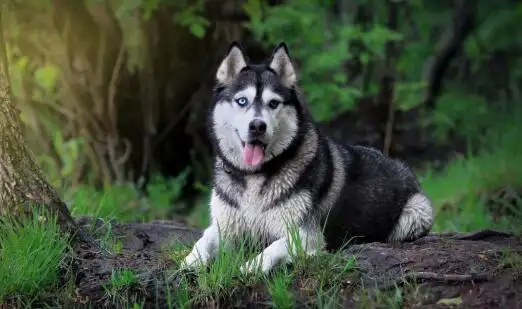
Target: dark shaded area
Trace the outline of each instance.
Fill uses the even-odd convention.
[[[399,158],[417,168],[421,168],[429,164],[434,167],[441,167],[450,160],[468,151],[465,139],[452,133],[444,143],[436,140],[428,128],[422,128],[417,122],[421,113],[417,110],[403,111],[396,111],[395,122],[393,129],[393,138],[390,143],[389,153],[391,157]],[[336,117],[327,123],[321,123],[319,127],[334,139],[341,142],[369,146],[382,150],[385,140],[385,123],[376,121],[375,115],[386,113],[386,105],[381,105],[373,98],[367,98],[360,103],[353,112],[347,112]]]

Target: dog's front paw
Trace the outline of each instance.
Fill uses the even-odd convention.
[[[203,254],[198,254],[198,252],[196,252],[192,251],[184,260],[179,267],[184,270],[201,268],[202,267],[206,265],[208,260],[207,256]]]
[[[259,260],[259,258],[257,257],[248,261],[243,265],[240,268],[241,273],[244,275],[256,273],[260,268],[260,264],[262,264]]]
[[[259,255],[252,259],[248,261],[243,265],[240,268],[241,273],[244,275],[258,273],[256,272],[260,271],[264,274],[268,274],[272,269],[274,265],[274,264],[270,258],[265,255],[261,254],[259,254]]]
[[[263,262],[260,258],[259,256],[255,258],[254,258],[242,265],[239,269],[243,275],[256,274],[259,270],[263,269]]]

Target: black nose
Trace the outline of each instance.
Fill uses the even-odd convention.
[[[258,136],[263,135],[266,131],[266,127],[267,127],[265,122],[259,119],[255,119],[251,121],[249,125],[249,133],[253,136]]]

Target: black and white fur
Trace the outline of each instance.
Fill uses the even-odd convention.
[[[210,113],[210,135],[215,147],[213,183],[210,205],[211,223],[184,261],[183,267],[195,267],[205,265],[216,255],[220,241],[228,243],[238,236],[248,233],[269,244],[259,255],[240,269],[247,273],[260,266],[263,272],[268,272],[279,262],[289,262],[294,248],[290,239],[288,224],[296,225],[301,245],[306,253],[312,255],[322,248],[337,249],[349,242],[398,242],[415,240],[426,235],[432,227],[433,215],[431,203],[424,194],[412,170],[401,162],[386,157],[379,151],[367,147],[336,144],[317,129],[298,93],[297,72],[284,43],[279,44],[264,64],[249,64],[239,44],[233,42],[216,75],[217,82]],[[255,143],[263,149],[264,157],[258,165],[246,164],[241,156],[247,143]],[[253,120],[264,123],[262,132],[252,131]]]

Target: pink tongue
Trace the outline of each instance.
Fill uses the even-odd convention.
[[[245,164],[253,166],[258,165],[262,160],[264,156],[264,153],[262,147],[258,145],[247,144],[244,146],[243,153],[243,159]]]

